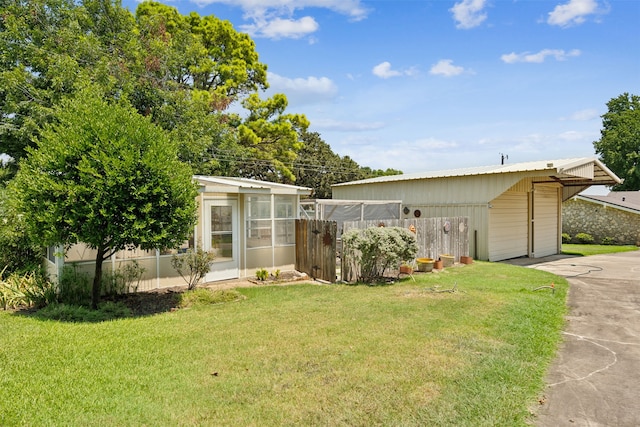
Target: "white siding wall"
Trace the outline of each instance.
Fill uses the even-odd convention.
[[[537,258],[559,253],[559,203],[558,186],[537,184],[534,188],[533,201],[533,252],[532,257]]]
[[[491,206],[489,210],[489,261],[496,261],[528,255],[528,193],[515,191],[507,191],[490,202]]]

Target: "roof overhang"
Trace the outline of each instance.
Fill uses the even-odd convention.
[[[618,177],[599,160],[595,158],[586,160],[578,161],[573,164],[565,165],[561,167],[557,168],[557,178],[561,180],[562,184],[566,186],[578,186],[605,185],[610,186],[618,184],[622,184],[623,180]]]
[[[194,176],[194,181],[200,185],[199,191],[209,193],[251,194],[270,194],[293,195],[311,195],[312,189],[310,188],[297,186],[250,179],[246,178],[204,176]]]

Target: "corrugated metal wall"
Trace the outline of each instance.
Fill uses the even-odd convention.
[[[402,218],[415,218],[417,210],[421,218],[465,216],[469,218],[469,247],[470,255],[479,260],[490,260],[492,251],[496,258],[505,259],[529,254],[529,196],[535,183],[552,182],[546,171],[539,172],[520,172],[499,174],[425,179],[340,186],[333,187],[333,197],[337,199],[368,200],[402,200],[405,210]],[[512,201],[499,199],[506,192],[518,193],[516,207],[509,207]],[[509,218],[508,230],[501,229],[501,221],[505,219],[504,215]],[[492,225],[489,221],[489,210],[498,216]],[[511,212],[503,212],[502,220],[497,209],[511,209]],[[493,248],[490,252],[490,240]],[[527,204],[523,206],[523,199]]]
[[[491,230],[489,238],[489,254],[488,259],[491,261],[498,261],[506,259],[528,255],[528,236],[529,232],[528,197],[528,192],[509,190],[490,202],[489,217],[489,229]]]
[[[533,257],[538,258],[558,253],[560,244],[560,231],[561,227],[559,197],[559,185],[544,185],[536,184],[533,198],[534,202],[533,213]]]

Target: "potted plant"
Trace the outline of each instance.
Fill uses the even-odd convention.
[[[413,274],[413,267],[407,263],[405,262],[404,262],[400,265],[399,272],[401,274]]]
[[[443,263],[443,267],[451,267],[454,263],[454,256],[449,254],[441,254],[440,257]]]
[[[417,261],[418,271],[423,272],[430,272],[434,269],[435,260],[430,258],[419,258],[415,261]]]

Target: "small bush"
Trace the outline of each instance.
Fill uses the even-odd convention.
[[[616,244],[616,240],[614,238],[610,237],[604,237],[601,242],[602,245],[614,245]]]
[[[200,281],[209,271],[209,265],[215,258],[215,253],[211,251],[205,251],[199,244],[195,250],[190,248],[183,254],[174,254],[171,260],[171,264],[173,267],[187,283],[189,290],[194,289]]]
[[[3,278],[4,270],[0,274],[0,305],[4,309],[26,307],[43,307],[56,301],[57,296],[55,286],[35,272],[23,274],[19,274],[15,272]]]
[[[587,233],[580,233],[576,234],[575,238],[579,243],[584,244],[590,244],[594,242],[594,240],[593,236]]]
[[[146,269],[140,266],[137,260],[125,263],[125,264],[112,272],[105,272],[102,282],[103,290],[103,294],[109,296],[113,296],[131,292],[137,292],[141,278]]]
[[[387,270],[397,267],[402,262],[414,259],[418,250],[415,234],[401,227],[371,227],[364,230],[356,229],[350,230],[342,236],[345,259],[349,259],[350,267],[355,271],[359,271],[359,280],[367,284],[382,278]]]
[[[562,233],[562,243],[563,243],[567,244],[571,242],[571,236],[567,233]]]
[[[269,274],[267,270],[263,268],[260,269],[256,271],[256,276],[259,281],[266,281],[267,277],[268,279]]]
[[[27,234],[25,220],[12,207],[7,193],[4,188],[0,188],[0,270],[5,269],[5,274],[17,273],[21,275],[40,270],[42,258],[44,255],[43,251],[39,244],[31,237]]]
[[[181,293],[179,307],[184,308],[205,305],[217,304],[236,301],[245,297],[236,290],[213,290],[205,288],[198,288]]]
[[[91,301],[91,289],[92,285],[89,274],[80,272],[75,264],[70,265],[65,265],[58,280],[58,302],[70,305],[90,305]]]

